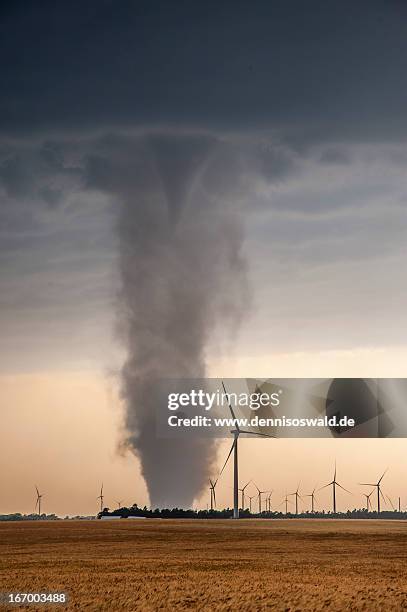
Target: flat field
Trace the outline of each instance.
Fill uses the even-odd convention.
[[[407,609],[407,523],[395,521],[310,520],[268,520],[214,521],[152,520],[28,522],[0,523],[0,591],[39,592],[65,591],[69,596],[69,605],[44,606],[34,605],[18,609],[37,610],[153,610],[231,610],[276,610],[280,611],[343,610],[390,611]]]

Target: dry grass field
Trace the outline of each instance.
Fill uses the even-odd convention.
[[[245,610],[277,610],[281,611],[330,610],[390,611],[407,609],[407,523],[385,521],[249,520],[235,521],[168,521],[158,520],[122,521],[0,523],[0,591],[66,591],[70,597],[68,606],[51,606],[57,610],[165,610]],[[23,609],[51,609],[34,605]]]

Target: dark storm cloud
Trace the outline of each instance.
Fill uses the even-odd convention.
[[[407,79],[407,10],[404,2],[378,0],[340,1],[334,0],[275,0],[271,2],[207,2],[203,3],[138,1],[111,2],[99,0],[84,2],[2,2],[0,34],[0,65],[2,77],[2,93],[0,107],[0,130],[13,132],[104,125],[184,124],[224,129],[273,128],[282,132],[301,148],[309,139],[344,138],[398,138],[406,135]]]

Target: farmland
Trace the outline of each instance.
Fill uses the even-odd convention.
[[[407,608],[407,523],[396,521],[307,520],[211,520],[69,521],[0,523],[0,591],[48,592],[65,591],[69,597],[69,604],[42,609],[69,610],[259,610],[297,611],[308,610],[399,610]],[[38,605],[19,609],[41,609]]]

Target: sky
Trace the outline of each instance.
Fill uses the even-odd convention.
[[[155,288],[178,273],[168,263],[168,254],[190,261],[204,307],[196,364],[212,376],[271,377],[404,377],[406,373],[406,302],[407,158],[406,5],[398,1],[295,1],[199,3],[131,2],[17,2],[3,2],[0,11],[0,61],[3,86],[0,97],[0,404],[3,440],[0,456],[0,512],[33,511],[35,483],[45,492],[44,509],[61,514],[94,513],[102,480],[109,505],[116,499],[150,503],[139,458],[124,448],[132,399],[123,392],[123,364],[146,339],[138,333],[149,316],[148,299],[156,322],[163,314],[157,306]],[[389,466],[388,494],[407,498],[397,485],[407,467],[402,440],[388,440],[260,441],[242,441],[241,479],[255,478],[282,498],[285,489],[328,482],[336,458],[342,484],[354,492],[352,499],[339,498],[341,508],[357,506],[359,478],[373,478]],[[137,250],[129,268],[124,266],[126,250],[136,233],[126,243],[123,210],[136,210],[127,227],[145,230],[143,250],[156,249],[166,227],[161,206],[164,197],[169,213],[168,225],[183,226],[183,242],[151,260]],[[212,451],[210,468],[215,475],[229,442]],[[130,295],[125,286],[133,265],[141,290]],[[218,503],[232,504],[227,472]],[[194,503],[205,508],[208,496],[204,482]],[[321,503],[329,504],[329,492],[321,492]],[[129,303],[138,317],[128,315]]]

